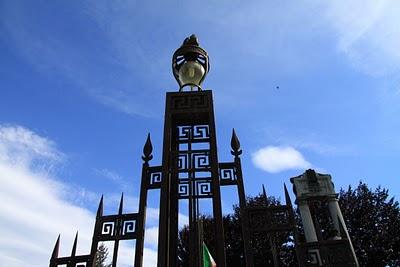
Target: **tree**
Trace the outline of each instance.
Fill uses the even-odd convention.
[[[342,189],[339,193],[339,202],[360,266],[400,266],[400,212],[399,203],[390,197],[387,189],[379,187],[373,191],[364,183],[360,183],[356,188],[349,187],[346,191]],[[243,245],[241,234],[239,207],[235,206],[233,214],[228,214],[223,217],[226,250],[227,266],[244,266]],[[296,261],[293,236],[289,233],[283,233],[275,237],[277,250],[282,266],[296,266]],[[272,263],[271,245],[264,234],[257,234],[252,238],[255,266],[265,266]],[[186,226],[179,232],[178,247],[179,266],[188,266],[188,227]],[[212,255],[215,255],[213,227],[213,219],[209,216],[202,216],[205,241]],[[248,205],[253,207],[266,205],[263,195],[247,198]],[[276,205],[280,202],[272,197],[268,197],[268,205]],[[299,233],[303,233],[300,220],[297,215]],[[333,234],[329,231],[323,234],[326,239]],[[322,220],[323,225],[329,223]],[[304,237],[299,237],[304,242]],[[321,206],[324,211],[327,209]]]
[[[392,198],[389,198],[389,193],[387,189],[379,187],[373,191],[364,183],[360,182],[357,188],[353,189],[349,186],[347,190],[341,190],[339,194],[339,202],[358,259],[361,266],[400,266],[400,212],[399,203]]]
[[[240,210],[238,206],[234,206],[234,213],[223,216],[223,220],[225,241],[227,266],[245,266],[242,235]],[[271,244],[266,233],[257,233],[253,235],[252,241],[254,245],[253,250],[255,266],[264,266],[267,264],[273,265],[273,258],[271,250]],[[293,237],[288,233],[283,233],[275,236],[275,242],[278,254],[285,266],[292,266],[295,259],[295,252],[293,248]],[[186,226],[179,231],[178,244],[178,266],[184,267],[189,266],[188,259],[189,254],[188,247],[189,228]],[[203,221],[204,240],[208,247],[211,254],[216,255],[214,235],[214,222],[211,216],[202,215],[200,219]],[[258,207],[268,205],[277,205],[281,203],[274,197],[268,197],[267,204],[262,194],[257,196],[247,198],[247,205],[250,207]]]
[[[109,254],[108,249],[104,244],[105,243],[100,243],[100,245],[98,247],[96,255],[95,267],[111,267],[112,264],[106,264],[105,262]]]

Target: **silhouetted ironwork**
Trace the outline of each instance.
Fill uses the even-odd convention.
[[[209,64],[207,52],[199,46],[197,38],[193,35],[184,41],[183,45],[174,53],[172,66],[174,75],[180,86],[180,92],[167,92],[166,97],[166,106],[164,120],[164,128],[162,164],[158,166],[151,166],[153,148],[149,133],[144,145],[139,204],[138,213],[123,213],[124,198],[122,193],[117,215],[103,215],[103,196],[101,197],[97,212],[90,254],[84,255],[76,255],[78,235],[76,235],[71,255],[66,257],[59,257],[60,235],[57,239],[50,261],[50,267],[94,267],[97,250],[100,242],[110,241],[114,242],[111,261],[113,267],[117,266],[119,245],[121,240],[136,240],[134,266],[139,267],[143,265],[144,240],[146,225],[146,213],[148,190],[156,190],[160,191],[158,250],[158,267],[177,267],[177,247],[180,203],[188,204],[189,230],[189,266],[194,267],[202,267],[202,226],[199,220],[200,199],[209,199],[212,203],[212,213],[214,221],[215,259],[218,267],[226,267],[226,261],[221,202],[221,187],[226,186],[236,186],[238,194],[245,262],[248,267],[254,267],[252,251],[252,234],[261,232],[269,239],[274,257],[274,266],[280,266],[275,244],[275,235],[281,232],[291,231],[297,241],[297,229],[291,201],[286,186],[284,186],[286,205],[279,205],[254,208],[247,207],[240,156],[242,152],[239,141],[234,128],[232,132],[231,145],[232,162],[218,162],[215,123],[212,90],[201,90],[200,84],[209,70]],[[312,257],[312,251],[319,250],[320,257],[332,257],[330,262],[338,264],[332,256],[345,250],[346,240],[338,240],[335,244],[323,241],[312,243],[300,244],[297,256],[301,266],[308,266],[306,257]],[[196,84],[182,82],[180,69],[187,62],[194,72],[198,68],[202,71]],[[182,86],[198,86],[199,91],[181,92]],[[310,184],[319,183],[316,177],[310,177]],[[263,185],[264,196],[267,200],[265,189]]]

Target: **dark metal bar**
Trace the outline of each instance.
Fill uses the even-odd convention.
[[[148,188],[147,186],[149,182],[149,171],[148,173],[149,166],[149,162],[152,158],[152,146],[150,137],[149,133],[143,150],[143,154],[144,154],[142,158],[144,162],[142,166],[141,185],[138,216],[137,223],[135,227],[137,236],[136,238],[135,251],[135,256],[134,267],[142,267],[143,263],[144,238],[145,232],[146,209],[147,205],[147,198]]]
[[[279,267],[279,257],[278,257],[274,233],[268,235],[270,236],[268,237],[271,248],[272,253],[273,257],[273,259],[274,267]]]
[[[160,203],[159,226],[158,249],[158,254],[157,267],[174,267],[174,265],[170,265],[169,258],[168,259],[170,240],[169,236],[170,228],[170,222],[169,218],[171,201],[170,198],[173,193],[170,189],[173,182],[171,179],[171,164],[170,160],[171,138],[171,124],[170,103],[171,93],[166,93],[166,100],[164,122],[163,152],[162,161],[162,170],[163,180],[161,185],[160,194]]]
[[[211,91],[205,91],[208,95],[209,106],[209,111],[208,118],[209,116],[210,148],[210,161],[212,169],[212,175],[213,207],[213,213],[215,221],[216,244],[217,262],[218,267],[225,267],[226,265],[225,245],[224,238],[224,233],[222,213],[221,201],[219,176],[218,175],[218,164],[217,151],[216,134],[214,116],[212,95]]]
[[[244,187],[243,178],[242,172],[240,155],[242,152],[240,149],[240,143],[238,139],[234,130],[233,129],[232,135],[231,146],[232,150],[231,153],[235,156],[234,160],[236,168],[237,183],[239,202],[240,211],[242,228],[242,234],[244,246],[244,253],[246,265],[248,267],[254,267],[253,255],[251,245],[251,236],[249,230],[247,207]]]

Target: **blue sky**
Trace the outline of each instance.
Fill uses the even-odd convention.
[[[0,260],[10,266],[33,266],[24,260],[28,254],[37,266],[45,266],[58,233],[62,233],[62,252],[68,253],[76,230],[80,230],[81,241],[78,251],[88,252],[95,211],[100,195],[105,193],[106,212],[116,212],[120,193],[126,192],[126,211],[136,211],[141,165],[141,152],[147,133],[151,132],[154,149],[153,165],[160,164],[165,92],[178,90],[178,86],[171,72],[171,56],[186,36],[195,33],[210,56],[211,68],[202,88],[213,89],[220,161],[231,161],[229,150],[231,130],[235,127],[243,148],[243,165],[246,193],[256,195],[264,182],[269,194],[283,197],[283,183],[310,167],[332,175],[337,189],[363,181],[374,187],[381,185],[389,189],[392,195],[399,197],[398,165],[400,152],[400,106],[400,34],[398,14],[400,5],[397,1],[299,1],[209,1],[44,1],[0,0],[0,210],[2,219],[0,224],[0,247]],[[156,244],[157,195],[152,193],[146,255],[154,256]],[[224,211],[228,212],[235,199],[233,192],[227,190],[224,195]],[[149,259],[145,266],[154,266]]]

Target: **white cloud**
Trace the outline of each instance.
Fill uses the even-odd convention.
[[[62,153],[58,151],[53,141],[46,139],[23,127],[12,125],[0,125],[0,161],[25,165],[33,163],[34,159],[46,159],[47,161],[54,162],[60,161],[64,156]]]
[[[398,15],[400,8],[400,2],[396,0],[384,0],[380,1],[368,0],[359,0],[353,1],[338,0],[334,1],[326,1],[322,2],[322,12],[320,13],[323,17],[333,29],[337,39],[338,49],[346,55],[354,66],[362,71],[372,75],[380,75],[391,74],[400,70],[400,52],[398,48],[400,45],[400,29],[398,26],[400,22],[400,18]]]
[[[305,169],[311,167],[311,164],[305,159],[301,153],[292,147],[288,146],[278,147],[280,146],[268,146],[263,148],[262,148],[252,154],[252,160],[255,165],[259,168],[263,170],[271,173],[275,173],[291,169]]]
[[[47,266],[56,238],[60,232],[61,238],[60,255],[69,255],[75,233],[79,229],[78,254],[87,254],[90,248],[91,240],[95,217],[92,212],[69,202],[65,200],[63,191],[69,185],[63,184],[42,169],[36,167],[47,162],[59,161],[63,154],[57,150],[54,142],[38,135],[26,128],[19,126],[8,126],[0,125],[0,212],[1,216],[0,225],[0,261],[2,265],[9,267],[38,267]],[[156,266],[154,254],[157,253],[147,247],[144,252],[145,256],[145,266]],[[131,261],[124,262],[123,256],[121,262],[124,266],[131,265]],[[122,250],[131,248],[120,246]]]
[[[156,247],[158,243],[158,226],[155,227],[147,228],[145,234],[145,243],[150,246],[154,248],[156,248]]]
[[[47,264],[53,245],[58,234],[62,233],[62,240],[61,253],[69,254],[76,229],[81,231],[78,250],[89,245],[91,239],[90,235],[93,225],[93,215],[89,211],[73,205],[63,200],[59,196],[64,185],[51,178],[42,168],[35,168],[42,163],[60,159],[61,153],[56,150],[54,142],[46,138],[40,136],[21,126],[0,126],[0,213],[3,217],[0,221],[0,260],[4,266],[16,267],[31,266],[43,266]]]
[[[100,176],[105,178],[109,180],[119,186],[121,190],[125,192],[129,191],[131,187],[130,186],[122,176],[115,171],[105,168],[100,169],[94,168],[93,171],[97,176]]]
[[[102,169],[94,169],[95,174],[102,176],[112,181],[117,183],[121,183],[123,179],[119,174],[114,171],[109,170],[109,169],[104,168]]]

